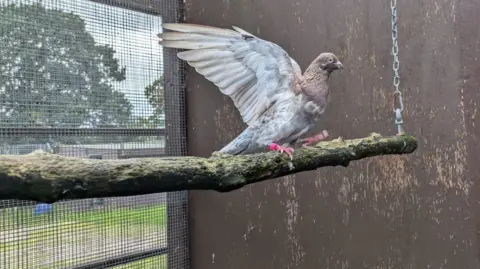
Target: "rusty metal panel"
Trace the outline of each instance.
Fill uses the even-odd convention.
[[[293,268],[376,268],[380,269],[447,268],[480,268],[478,242],[480,189],[476,179],[480,178],[480,167],[476,161],[480,150],[475,138],[480,132],[476,119],[476,105],[480,100],[480,63],[476,60],[480,52],[480,32],[478,25],[480,2],[475,0],[451,1],[409,1],[398,1],[401,88],[404,92],[406,130],[419,138],[419,147],[415,154],[404,156],[377,157],[353,163],[347,168],[329,168],[254,185],[229,193],[197,191],[190,193],[191,241],[191,266],[196,269]],[[345,70],[332,76],[332,101],[316,131],[327,128],[333,136],[352,138],[365,136],[373,131],[388,135],[396,132],[392,109],[393,78],[391,48],[390,1],[372,0],[302,1],[280,0],[187,1],[187,22],[226,27],[235,25],[282,46],[305,69],[319,52],[333,51],[346,66]],[[235,137],[245,126],[231,101],[190,67],[187,73],[188,135],[189,155],[207,156]]]

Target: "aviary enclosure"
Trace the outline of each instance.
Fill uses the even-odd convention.
[[[135,0],[55,1],[1,1],[0,134],[1,139],[0,178],[0,226],[0,268],[480,268],[478,256],[478,179],[476,103],[480,97],[477,76],[480,33],[475,19],[480,9],[479,1],[310,1],[172,1]],[[212,155],[246,128],[234,103],[208,80],[177,57],[177,50],[160,47],[158,33],[163,32],[162,24],[183,22],[228,28],[234,25],[248,32],[238,38],[253,41],[257,37],[278,44],[305,70],[315,56],[324,51],[333,52],[346,68],[330,76],[330,101],[314,131],[328,130],[332,138],[310,147],[296,149],[292,158],[276,152],[234,156]],[[181,35],[169,35],[172,41]]]

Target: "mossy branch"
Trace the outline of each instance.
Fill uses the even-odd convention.
[[[63,199],[72,199],[134,195],[183,190],[214,190],[222,192],[234,190],[246,185],[304,171],[312,170],[327,166],[348,166],[350,161],[380,155],[413,153],[417,147],[417,142],[414,137],[407,135],[384,137],[377,134],[373,134],[367,138],[348,140],[337,139],[320,143],[315,146],[296,150],[292,161],[284,154],[270,152],[250,155],[230,156],[213,156],[209,158],[191,157],[143,158],[116,160],[97,160],[59,156],[41,151],[36,151],[30,154],[18,156],[6,155],[0,156],[0,199],[19,199],[46,202],[53,202]]]

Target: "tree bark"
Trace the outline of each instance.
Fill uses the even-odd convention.
[[[213,190],[221,192],[228,192],[253,183],[327,166],[347,166],[352,161],[379,155],[406,154],[414,152],[418,144],[414,137],[407,135],[384,137],[377,134],[373,134],[366,138],[349,140],[337,139],[325,142],[321,142],[314,146],[299,149],[295,151],[291,161],[286,154],[274,152],[234,156],[213,156],[209,158],[189,157],[141,158],[118,160],[97,160],[59,156],[41,151],[36,151],[30,154],[17,156],[9,155],[0,156],[0,199],[11,199],[30,200],[50,203],[64,199],[73,199],[135,195],[184,190]]]

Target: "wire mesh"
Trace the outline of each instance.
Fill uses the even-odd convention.
[[[39,149],[66,156],[103,159],[116,159],[186,154],[186,140],[185,103],[181,64],[172,51],[164,52],[158,44],[157,33],[161,32],[162,20],[175,22],[181,19],[180,1],[127,0],[0,0],[0,12],[2,16],[0,23],[0,154],[26,154]],[[187,203],[186,191],[135,196],[62,201],[52,204],[35,203],[30,201],[0,200],[0,269],[47,268],[162,268],[188,268]]]
[[[165,48],[163,53],[165,66],[171,69],[171,72],[165,72],[165,99],[169,101],[165,103],[165,118],[167,123],[166,134],[167,141],[166,146],[166,155],[173,156],[187,155],[186,129],[186,125],[185,74],[186,65],[176,57],[177,50]],[[181,192],[173,192],[167,194],[168,205],[167,209],[168,221],[168,230],[167,235],[169,247],[167,262],[169,269],[183,269],[189,267],[188,224],[188,200],[187,191]],[[183,0],[172,0],[170,1],[163,1],[162,11],[164,21],[170,23],[183,22]]]

